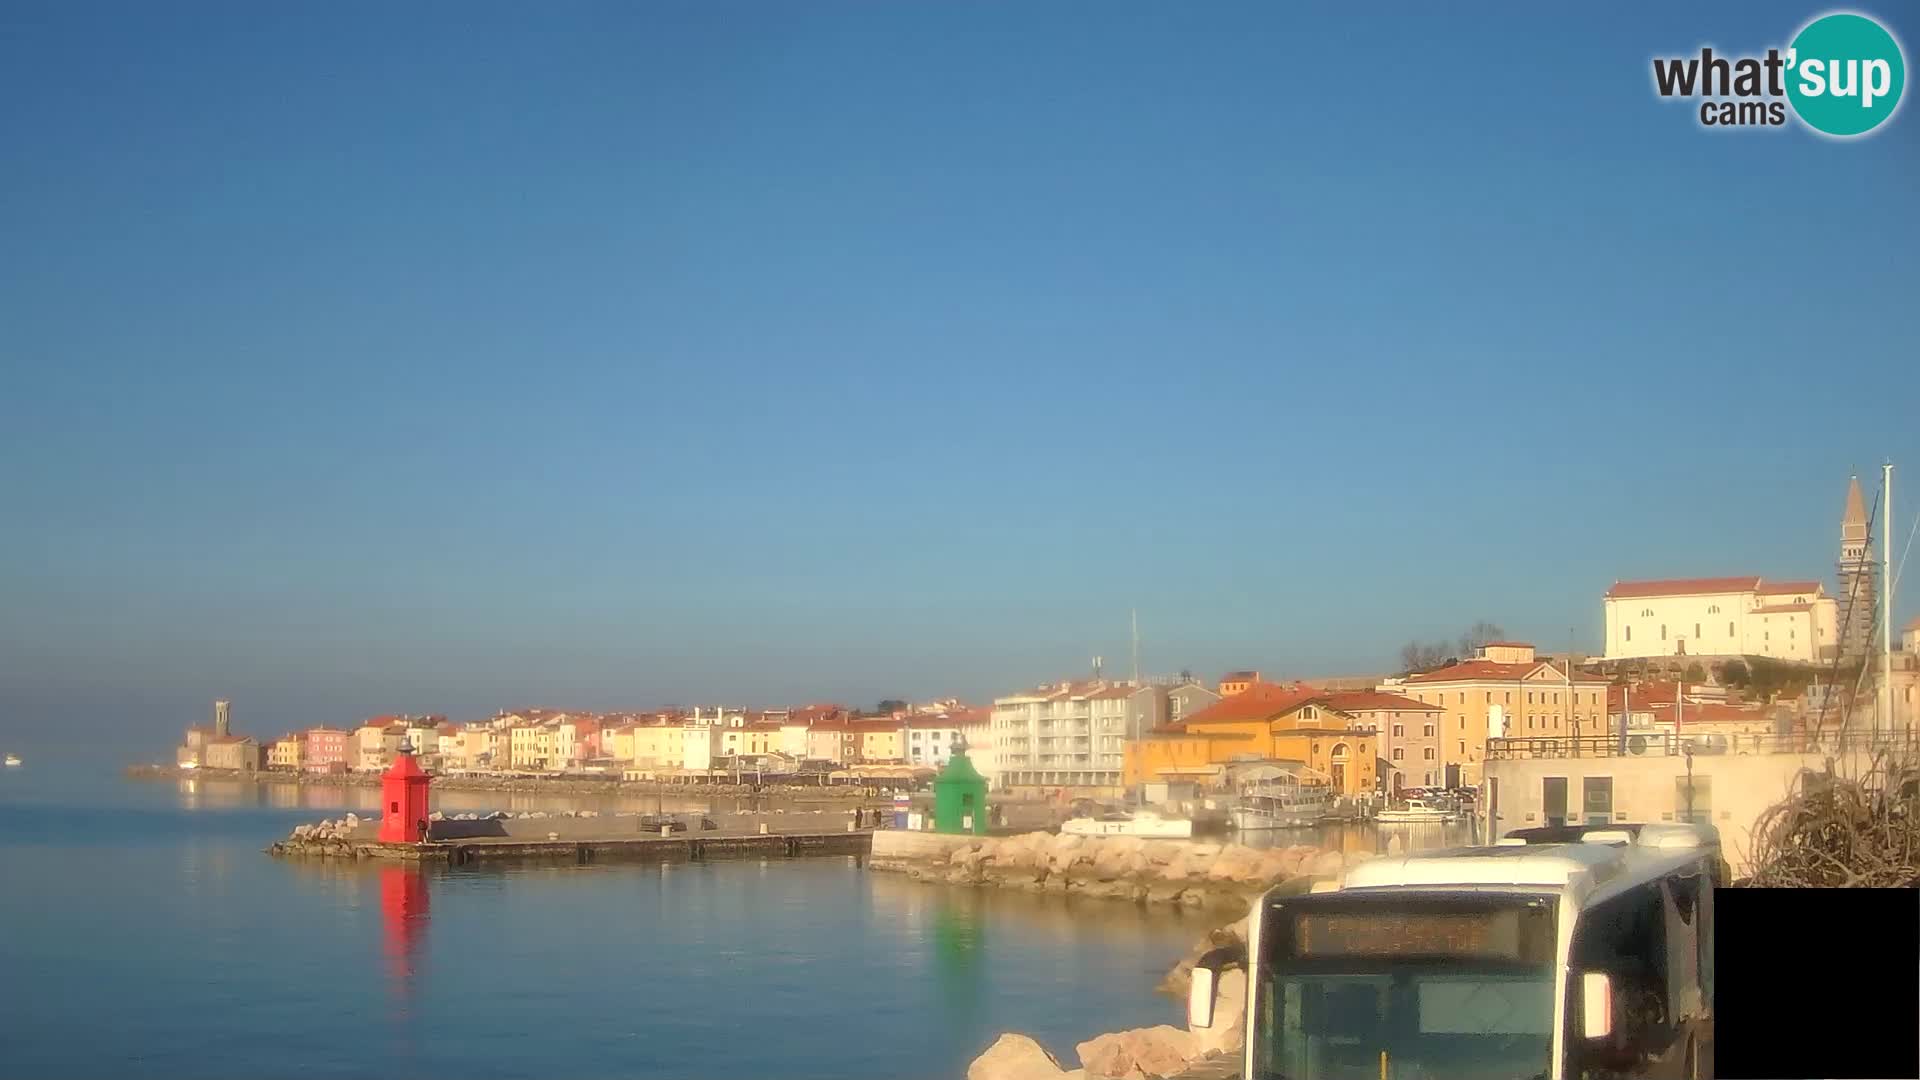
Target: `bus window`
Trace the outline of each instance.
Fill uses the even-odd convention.
[[[1643,1075],[1651,1060],[1664,1056],[1673,1041],[1667,948],[1668,902],[1659,882],[1633,889],[1585,912],[1576,925],[1569,962],[1572,973],[1603,972],[1610,976],[1614,994],[1612,1034],[1602,1040],[1570,1039],[1568,1076],[1588,1080],[1606,1080]],[[1569,980],[1567,1016],[1581,1016],[1580,979]]]

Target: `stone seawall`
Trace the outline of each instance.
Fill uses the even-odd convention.
[[[1002,838],[882,831],[875,834],[869,868],[906,874],[914,880],[1196,908],[1246,909],[1254,897],[1269,887],[1298,877],[1338,874],[1346,863],[1341,853],[1304,845],[1266,849],[1210,841],[1145,839],[1136,837],[1085,837],[1037,832]]]

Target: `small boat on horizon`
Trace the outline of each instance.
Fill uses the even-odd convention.
[[[23,763],[22,759],[17,755],[9,753],[4,756],[4,765],[7,767],[20,767]]]

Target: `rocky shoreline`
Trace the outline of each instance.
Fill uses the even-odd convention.
[[[869,867],[878,871],[903,873],[914,880],[972,887],[1006,888],[1025,892],[1244,912],[1254,898],[1272,886],[1297,878],[1338,874],[1347,862],[1341,853],[1307,845],[1262,849],[1209,841],[1147,839],[1121,836],[1089,837],[1034,832],[1002,838],[883,832],[876,835]]]
[[[1223,971],[1216,987],[1214,1021],[1209,1028],[1195,1029],[1166,1024],[1099,1035],[1075,1045],[1079,1068],[1068,1069],[1034,1039],[1018,1033],[1004,1033],[966,1069],[967,1080],[1139,1080],[1178,1076],[1209,1064],[1227,1067],[1220,1073],[1227,1076],[1244,1047],[1247,980],[1245,969],[1234,967]],[[1251,916],[1209,932],[1164,978],[1157,989],[1184,1000],[1193,965],[1202,955],[1221,946],[1246,943]],[[1313,878],[1297,879],[1304,889]]]

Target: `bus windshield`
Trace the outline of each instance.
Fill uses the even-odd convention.
[[[1254,1076],[1260,1080],[1530,1080],[1549,1076],[1553,1050],[1555,907],[1550,897],[1406,896],[1388,897],[1347,894],[1283,899],[1269,906],[1263,917],[1254,1033]]]

